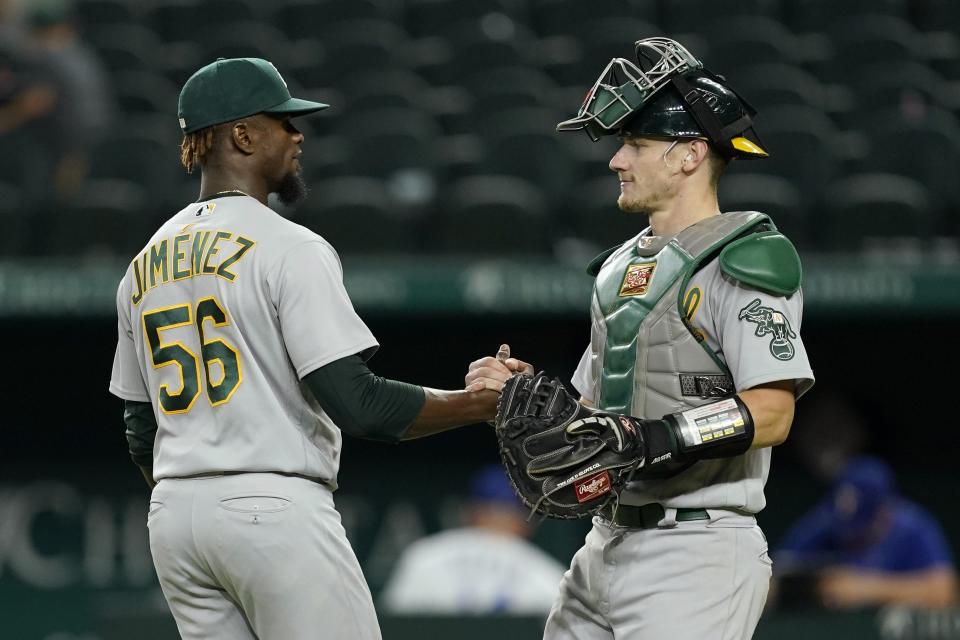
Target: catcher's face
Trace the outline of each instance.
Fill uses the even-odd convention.
[[[679,177],[682,173],[681,167],[683,154],[687,148],[686,141],[628,136],[621,138],[621,146],[609,162],[609,168],[619,176],[621,190],[617,203],[620,209],[626,212],[649,214],[664,208],[676,196]]]

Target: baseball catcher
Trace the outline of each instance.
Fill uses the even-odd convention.
[[[501,394],[495,426],[504,465],[520,499],[535,512],[548,517],[567,519],[592,515],[617,498],[621,489],[637,474],[641,477],[675,473],[696,460],[736,456],[746,451],[753,439],[753,422],[747,406],[735,396],[693,410],[666,415],[659,419],[642,419],[598,410],[585,406],[569,393],[560,381],[541,372],[534,376],[518,374],[507,380]]]
[[[617,137],[608,166],[619,184],[618,209],[636,222],[636,234],[597,256],[586,269],[595,280],[590,300],[590,339],[570,380],[578,395],[572,398],[559,382],[544,375],[518,377],[515,369],[489,355],[472,363],[464,383],[502,392],[496,426],[502,458],[519,495],[534,511],[549,517],[573,518],[597,514],[564,579],[543,633],[547,640],[646,638],[742,640],[751,637],[763,610],[772,571],[766,540],[754,517],[767,504],[764,489],[771,463],[771,449],[787,440],[797,401],[815,381],[801,337],[802,267],[796,250],[767,214],[756,211],[722,211],[716,189],[728,164],[770,155],[754,128],[754,109],[724,80],[673,39],[654,37],[634,42],[634,58],[613,58],[603,68],[575,116],[556,125],[559,132],[584,131],[595,142]]]

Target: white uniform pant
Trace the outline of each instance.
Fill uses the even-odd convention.
[[[381,636],[371,596],[355,555],[347,539],[328,487],[310,480],[267,473],[252,473],[204,478],[160,480],[152,494],[148,522],[152,555],[162,588],[182,637],[188,640],[278,640],[339,639],[380,640]]]
[[[545,640],[743,640],[751,638],[765,604],[772,569],[765,538],[754,518],[729,511],[709,510],[710,520],[678,522],[672,527],[637,529],[620,527],[594,517],[594,525],[561,582],[560,594],[549,615],[544,634]]]

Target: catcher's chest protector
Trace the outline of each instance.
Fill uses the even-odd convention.
[[[724,363],[697,340],[685,323],[683,295],[690,277],[703,262],[714,257],[721,248],[755,225],[768,220],[766,215],[756,212],[735,212],[709,218],[692,225],[672,238],[648,238],[648,230],[626,243],[607,258],[596,278],[591,305],[594,394],[599,409],[644,418],[658,418],[665,414],[716,401],[717,397],[699,393],[717,382],[729,380],[729,373]],[[732,382],[721,382],[719,386],[732,393]]]

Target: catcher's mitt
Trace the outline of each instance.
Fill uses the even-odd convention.
[[[636,470],[644,465],[645,449],[640,429],[641,420],[594,410],[584,406],[570,394],[559,380],[540,373],[535,376],[516,374],[507,381],[501,393],[495,426],[503,462],[519,498],[536,513],[555,518],[581,518],[597,512],[618,494]]]

